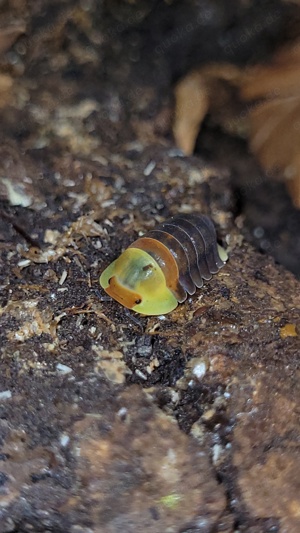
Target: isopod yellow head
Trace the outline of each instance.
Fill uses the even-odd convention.
[[[121,254],[118,259],[112,262],[104,271],[100,277],[100,284],[105,291],[113,298],[126,307],[144,315],[157,315],[169,313],[177,306],[178,302],[176,298],[166,284],[166,280],[163,271],[159,265],[150,254],[141,249],[130,247]]]

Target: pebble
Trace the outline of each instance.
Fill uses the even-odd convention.
[[[7,391],[1,391],[0,394],[0,400],[4,400],[9,399],[12,397],[12,394],[10,390],[5,390]]]
[[[59,363],[56,365],[56,369],[59,373],[63,374],[67,374],[72,372],[73,370],[69,366]]]

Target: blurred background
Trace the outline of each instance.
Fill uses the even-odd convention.
[[[300,155],[300,39],[299,2],[272,0],[262,2],[255,0],[120,0],[94,1],[1,0],[0,5],[1,12],[0,45],[1,59],[0,64],[1,167],[0,194],[5,210],[9,199],[10,209],[3,217],[19,217],[17,205],[35,207],[45,205],[38,184],[38,177],[56,174],[52,159],[60,154],[74,154],[88,158],[91,152],[101,158],[101,147],[139,141],[154,147],[156,142],[168,142],[185,151],[175,128],[183,128],[191,156],[226,169],[234,199],[230,207],[245,236],[262,252],[270,254],[299,277],[300,273]],[[177,88],[186,78],[188,82],[179,102]],[[12,190],[16,196],[21,186],[23,199],[11,198]],[[191,93],[189,82],[191,74],[194,86]],[[0,238],[7,239],[3,225]]]

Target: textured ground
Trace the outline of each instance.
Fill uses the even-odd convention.
[[[243,532],[258,533],[298,533],[300,529],[299,369],[300,329],[300,282],[269,255],[259,253],[247,242],[243,216],[239,212],[232,173],[238,171],[223,160],[209,163],[199,156],[180,158],[169,135],[171,98],[160,93],[164,80],[137,81],[136,55],[117,70],[104,59],[101,31],[92,30],[91,13],[78,9],[75,15],[66,15],[68,44],[54,49],[45,32],[41,35],[49,55],[34,63],[34,75],[28,70],[15,80],[10,102],[2,107],[0,257],[1,306],[0,311],[1,360],[0,389],[0,533],[54,532],[59,533],[191,533]],[[220,240],[229,252],[229,263],[197,294],[166,317],[139,317],[107,298],[98,283],[99,273],[142,231],[147,230],[173,213],[200,211],[214,218]],[[259,175],[247,154],[241,164],[244,170],[249,160],[248,189]],[[33,57],[44,49],[31,40]],[[231,148],[228,161],[241,156]],[[132,36],[130,55],[138,47]],[[83,36],[91,38],[88,47]]]

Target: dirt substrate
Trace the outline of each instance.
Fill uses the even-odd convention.
[[[1,362],[0,387],[0,533],[142,533],[238,533],[298,533],[300,529],[299,372],[300,334],[300,282],[268,255],[257,252],[245,238],[244,218],[238,210],[231,165],[207,163],[200,157],[181,158],[169,134],[172,99],[161,92],[162,79],[136,82],[137,60],[113,64],[101,59],[101,30],[92,34],[98,55],[74,38],[71,57],[68,46],[55,52],[15,81],[12,100],[2,107],[0,257],[1,306],[0,310]],[[101,272],[137,236],[172,214],[196,211],[211,215],[216,225],[219,240],[227,249],[230,258],[225,267],[173,313],[159,317],[142,317],[129,311],[107,297],[97,281]],[[261,175],[249,156],[244,156],[243,169],[249,163],[248,184]],[[74,68],[74,58],[81,59],[80,75]],[[151,65],[143,66],[151,80]],[[228,159],[240,156],[232,149]],[[69,25],[67,34],[73,36],[74,27]],[[106,80],[95,73],[99,67]]]
[[[39,182],[40,200],[49,186],[48,206],[40,210],[19,207],[13,219],[40,244],[40,249],[25,242],[17,230],[4,219],[1,230],[8,238],[2,243],[1,378],[1,531],[113,532],[118,531],[233,531],[237,523],[240,531],[299,531],[299,335],[299,282],[272,259],[253,250],[241,237],[230,215],[231,198],[226,173],[202,165],[198,160],[173,157],[172,145],[147,147],[140,145],[103,149],[101,162],[88,163],[68,157],[68,172],[65,158],[56,163],[55,181]],[[166,317],[138,317],[107,298],[98,286],[98,273],[141,231],[153,226],[155,222],[177,211],[202,211],[214,216],[220,239],[229,249],[229,263],[193,297]],[[145,180],[150,161],[156,166]]]

